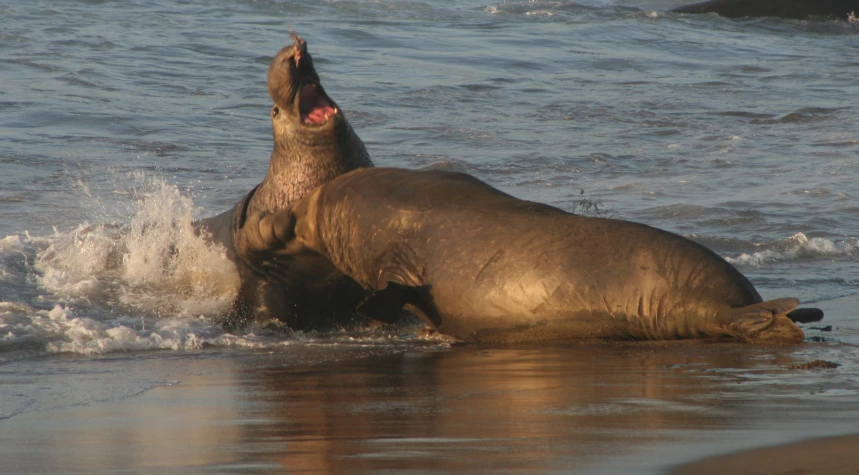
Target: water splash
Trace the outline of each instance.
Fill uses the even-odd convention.
[[[59,298],[75,301],[87,300],[122,306],[160,316],[176,315],[181,316],[211,315],[225,312],[237,294],[239,277],[234,265],[227,257],[224,248],[210,243],[195,232],[192,224],[195,212],[192,202],[173,185],[138,174],[130,198],[136,208],[129,224],[82,224],[68,232],[55,232],[54,236],[41,240],[48,246],[36,256],[35,268],[41,273],[37,278],[38,283]]]
[[[96,209],[97,218],[106,224],[83,223],[68,231],[55,230],[52,236],[10,235],[0,241],[0,279],[20,290],[17,295],[4,295],[0,303],[0,360],[45,352],[101,353],[120,350],[181,349],[199,348],[205,342],[234,345],[239,337],[227,336],[211,318],[227,311],[238,293],[239,274],[222,246],[212,244],[195,232],[193,225],[196,210],[190,198],[183,195],[177,187],[139,172],[117,176],[117,190],[108,191],[107,197],[95,196],[85,183],[78,185],[89,201],[84,207]]]

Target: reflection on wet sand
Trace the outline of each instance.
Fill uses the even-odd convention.
[[[427,353],[412,352],[302,368],[262,369],[245,375],[263,404],[259,408],[270,421],[246,427],[243,437],[247,460],[264,460],[294,471],[442,470],[447,471],[581,469],[628,447],[638,449],[650,442],[666,442],[677,436],[678,431],[746,426],[767,415],[766,404],[759,404],[744,383],[755,383],[749,376],[758,369],[772,373],[795,361],[789,348],[766,348],[743,345],[684,342],[636,344],[587,344],[554,348],[460,346],[447,351]],[[767,395],[789,394],[797,389],[787,385],[769,384]]]
[[[19,376],[11,381],[0,374],[0,384],[15,384],[35,398],[37,392],[56,392],[57,398],[41,398],[43,404],[21,414],[0,421],[0,473],[94,473],[121,470],[127,473],[176,473],[190,467],[229,463],[235,459],[235,453],[223,450],[241,439],[242,424],[237,423],[243,390],[237,384],[239,370],[233,361],[173,355],[162,358],[144,353],[138,358],[87,358],[61,357],[19,362],[16,368]]]
[[[672,465],[730,451],[852,431],[859,413],[854,367],[847,363],[835,370],[794,371],[788,365],[843,353],[845,362],[856,361],[855,346],[835,343],[780,347],[687,341],[667,343],[587,344],[552,347],[463,345],[445,349],[410,342],[407,352],[385,344],[308,344],[256,351],[203,351],[159,357],[50,358],[5,365],[18,379],[4,381],[20,388],[12,392],[62,391],[64,406],[43,406],[0,421],[0,458],[4,473],[92,473],[101,471],[193,473],[398,472],[548,471],[615,474],[663,472]]]

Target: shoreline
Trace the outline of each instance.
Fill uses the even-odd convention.
[[[812,435],[797,441],[717,454],[673,467],[669,473],[673,475],[719,475],[728,473],[740,475],[781,474],[828,475],[858,474],[859,468],[859,432],[849,434],[820,436]],[[805,326],[820,328],[831,327],[834,332],[844,323],[856,320],[856,308],[859,308],[859,293],[800,306],[816,306],[824,310],[824,320]],[[820,338],[825,339],[828,332],[820,332]],[[803,371],[822,371],[818,368]]]
[[[827,312],[823,323],[835,331],[808,330],[824,342],[771,347],[723,342],[694,341],[563,345],[455,345],[445,350],[365,344],[287,345],[277,350],[217,349],[177,352],[113,353],[99,357],[44,357],[4,364],[4,390],[23,411],[0,421],[0,454],[6,473],[149,473],[153,470],[188,473],[274,473],[296,471],[375,473],[382,471],[420,471],[426,473],[528,471],[591,474],[636,474],[783,473],[801,468],[810,474],[840,474],[859,463],[852,451],[859,443],[855,423],[859,416],[859,392],[855,388],[857,346],[838,342],[855,335],[854,313],[859,297],[855,295],[813,304]],[[819,359],[844,363],[836,369],[791,369],[792,365]]]
[[[859,473],[859,433],[847,435],[824,437],[721,455],[677,466],[668,473],[672,475],[721,475],[725,474],[740,475],[785,474],[820,475],[854,475]]]

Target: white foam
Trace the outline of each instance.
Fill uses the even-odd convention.
[[[47,248],[38,254],[35,266],[40,272],[38,283],[60,298],[75,300],[83,299],[105,301],[112,298],[126,306],[163,315],[193,316],[218,314],[227,310],[238,290],[239,276],[233,263],[227,259],[224,247],[210,244],[195,233],[192,224],[195,211],[190,199],[182,195],[176,187],[159,180],[145,180],[141,189],[137,188],[131,196],[136,208],[127,226],[83,224],[68,232],[57,232],[47,240]]]
[[[23,249],[23,244],[19,235],[10,235],[0,240],[0,252],[19,251]]]
[[[108,268],[108,257],[118,241],[108,236],[104,227],[84,224],[67,233],[55,233],[54,239],[45,240],[49,243],[46,250],[40,253],[36,262],[36,268],[43,273],[38,279],[40,284],[59,296],[66,298],[96,298],[103,287],[98,275],[103,275]]]
[[[0,240],[0,254],[3,254],[22,251],[24,247],[19,235],[10,235]],[[11,276],[8,270],[3,267],[3,263],[0,261],[0,280],[8,280]]]
[[[0,345],[9,346],[26,343],[42,343],[45,352],[54,353],[100,354],[118,351],[166,350],[197,350],[205,345],[255,348],[283,344],[282,336],[231,335],[225,333],[209,319],[177,317],[160,319],[149,322],[140,317],[132,318],[126,317],[104,321],[80,315],[67,306],[57,304],[50,310],[38,310],[21,303],[0,302]]]
[[[54,230],[53,236],[10,235],[0,240],[0,254],[23,253],[25,265],[35,271],[28,279],[40,287],[39,305],[49,304],[42,310],[22,302],[0,302],[0,345],[12,350],[21,345],[31,348],[38,343],[48,352],[99,353],[114,351],[164,349],[183,350],[200,348],[203,344],[256,345],[256,341],[241,336],[227,337],[213,318],[226,311],[238,292],[239,277],[234,264],[228,260],[223,247],[211,244],[195,233],[192,226],[195,210],[191,200],[173,186],[139,173],[117,176],[117,190],[109,190],[103,203],[82,183],[81,188],[88,201],[82,205],[98,211],[93,218],[107,224],[83,223],[68,231]],[[11,277],[6,269],[0,269],[0,278]]]
[[[755,267],[775,263],[780,261],[829,256],[842,256],[852,254],[859,250],[859,239],[849,238],[842,241],[833,241],[823,238],[809,238],[802,233],[798,233],[788,238],[774,244],[774,249],[767,249],[749,254],[744,253],[736,257],[725,256],[726,260],[732,264]]]
[[[38,310],[21,303],[0,302],[0,348],[29,343],[40,343],[46,353],[70,353],[91,355],[122,351],[170,350],[177,351],[192,351],[208,346],[250,348],[276,348],[297,344],[308,346],[363,346],[370,347],[399,345],[411,345],[418,341],[438,347],[450,347],[450,339],[426,339],[416,338],[413,331],[392,334],[375,331],[353,333],[339,332],[298,332],[287,334],[270,331],[258,325],[252,325],[241,334],[226,333],[210,319],[203,317],[188,318],[178,316],[147,321],[143,316],[125,317],[102,320],[81,315],[68,306],[57,304],[50,310]]]

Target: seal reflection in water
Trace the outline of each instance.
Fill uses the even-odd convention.
[[[764,302],[750,282],[724,259],[699,244],[669,232],[626,221],[577,216],[547,205],[515,199],[468,175],[450,172],[391,169],[360,169],[337,178],[281,212],[248,214],[241,219],[241,240],[235,243],[242,253],[266,259],[285,255],[297,262],[322,256],[372,293],[358,308],[360,314],[383,321],[396,321],[405,305],[440,332],[468,341],[523,342],[605,339],[664,339],[730,337],[754,343],[797,343],[805,336],[794,320],[816,320],[823,316],[818,309],[803,309],[791,313],[799,303],[793,297]]]
[[[241,279],[239,294],[225,323],[228,328],[242,325],[251,320],[264,321],[277,318],[295,329],[317,328],[340,323],[354,316],[354,308],[365,295],[361,288],[340,273],[325,259],[305,260],[295,265],[288,259],[270,259],[244,254],[235,244],[243,231],[236,225],[239,217],[246,213],[273,212],[284,208],[318,186],[350,170],[373,165],[364,146],[335,102],[325,94],[304,40],[293,34],[294,43],[280,50],[271,62],[268,71],[268,92],[274,102],[271,113],[274,144],[267,176],[235,208],[197,223],[199,229],[226,248],[228,256],[237,266]],[[338,295],[337,300],[329,297],[334,294]]]

